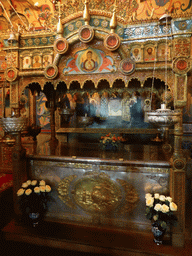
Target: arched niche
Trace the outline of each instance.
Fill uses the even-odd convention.
[[[64,81],[60,81],[57,85],[56,90],[56,99],[57,99],[67,92],[67,86],[65,82]]]
[[[72,81],[69,87],[70,90],[80,90],[81,88],[81,86],[79,82],[77,81]]]
[[[60,92],[66,92],[67,90],[67,86],[65,82],[64,81],[60,81],[57,85],[56,90]]]
[[[165,90],[165,82],[157,78],[147,78],[144,83],[144,86],[142,87],[147,88],[152,88],[152,86],[154,90],[163,91]]]
[[[132,89],[136,90],[141,88],[141,84],[139,80],[135,78],[133,79],[131,79],[128,84],[128,89]]]
[[[26,88],[29,88],[32,94],[34,94],[36,92],[39,94],[41,90],[41,88],[40,84],[36,82],[33,82],[29,84]]]
[[[111,87],[119,89],[117,88],[121,89],[119,88],[125,88],[125,82],[121,79],[117,79],[113,82],[113,86]]]
[[[101,79],[98,83],[97,88],[99,89],[97,90],[109,89],[110,87],[110,86],[109,82],[105,79]]]
[[[55,93],[54,86],[51,82],[47,82],[44,86],[44,87],[43,91],[46,96],[48,100],[48,101],[53,100],[54,100],[55,96]]]
[[[85,82],[83,86],[83,89],[86,90],[94,90],[95,89],[95,85],[93,81],[92,80],[89,80],[85,81]]]

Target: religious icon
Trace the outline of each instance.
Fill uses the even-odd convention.
[[[51,55],[46,55],[44,56],[43,57],[43,67],[46,67],[47,65],[51,64]]]
[[[150,61],[155,60],[155,51],[153,47],[148,47],[147,49],[146,47],[145,54],[145,61]]]
[[[160,45],[158,48],[158,60],[161,61],[165,61],[165,59],[169,59],[170,57],[170,48],[168,47],[164,44],[165,45]],[[167,50],[167,54],[166,52]]]
[[[84,58],[86,59],[82,58],[81,68],[86,71],[89,72],[91,72],[95,70],[98,66],[97,58],[95,59],[94,60],[93,52],[90,50],[89,49],[86,53],[86,58]]]
[[[23,69],[27,69],[31,68],[31,58],[27,56],[28,57],[24,57],[23,60]]]
[[[36,120],[38,125],[41,126],[42,130],[50,130],[50,113],[47,108],[46,105],[47,98],[43,92],[40,92],[39,96],[37,96],[36,103],[36,108],[37,112],[36,114],[37,120]]]
[[[139,48],[134,48],[133,50],[132,48],[131,56],[133,60],[138,61],[141,59],[141,53]]]
[[[33,68],[40,68],[41,66],[41,61],[40,56],[36,56],[34,57]]]

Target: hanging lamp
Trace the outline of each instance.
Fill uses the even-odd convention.
[[[181,111],[173,110],[167,108],[167,94],[166,96],[167,88],[167,31],[168,33],[167,27],[169,23],[170,25],[171,20],[171,16],[168,15],[167,10],[166,12],[159,20],[161,25],[167,26],[166,27],[166,44],[165,63],[165,102],[161,104],[161,108],[154,111],[151,111],[147,112],[148,118],[149,123],[151,123],[156,126],[161,128],[160,129],[163,131],[164,135],[164,138],[165,142],[168,142],[169,135],[169,131],[170,127],[174,125],[179,122],[181,113],[179,112]]]

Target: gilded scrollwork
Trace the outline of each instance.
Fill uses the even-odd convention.
[[[136,207],[139,201],[139,195],[137,191],[134,186],[130,183],[122,179],[117,179],[117,180],[121,185],[124,191],[125,195],[125,201],[123,206],[121,210],[121,213],[131,213]]]
[[[119,167],[118,166],[108,165],[99,165],[99,169],[101,170],[110,171],[118,171],[119,169]]]
[[[75,175],[71,175],[67,177],[60,181],[59,185],[58,183],[58,187],[57,189],[59,194],[59,198],[68,206],[71,208],[75,209],[76,208],[75,204],[71,198],[70,195],[70,185],[73,180],[78,176]]]

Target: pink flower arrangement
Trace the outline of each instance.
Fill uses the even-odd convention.
[[[122,136],[118,136],[114,134],[109,133],[104,136],[101,136],[100,141],[100,145],[102,149],[107,150],[118,150],[120,142],[124,141],[123,140]]]

